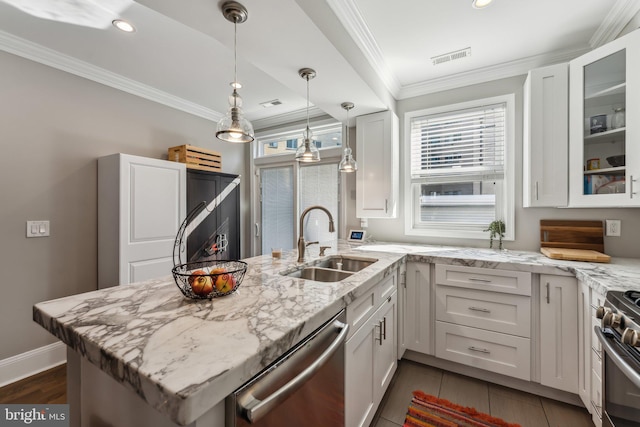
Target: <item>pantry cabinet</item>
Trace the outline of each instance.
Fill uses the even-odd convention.
[[[358,168],[356,175],[356,217],[361,218],[395,218],[397,213],[399,186],[399,118],[390,110],[356,117],[356,140]]]
[[[569,74],[567,62],[533,70],[528,73],[524,88],[523,130],[523,207],[565,207],[568,202],[568,174],[567,170],[569,145],[568,116],[569,112]]]
[[[574,277],[562,276],[540,275],[540,384],[576,394],[578,393],[578,311],[577,304],[578,288],[577,281]]]
[[[632,207],[640,206],[640,182],[640,113],[640,31],[635,31],[596,49],[570,62],[570,107],[569,206],[574,207],[602,207],[609,206]]]
[[[137,282],[171,274],[173,263],[172,256],[176,234],[186,214],[186,166],[181,163],[123,154],[115,154],[98,159],[98,287],[101,288]]]
[[[395,272],[378,283],[347,308],[347,320],[353,330],[348,336],[345,346],[345,426],[369,426],[397,368],[397,317],[398,313],[397,288],[397,275]],[[348,310],[353,306],[352,311]]]

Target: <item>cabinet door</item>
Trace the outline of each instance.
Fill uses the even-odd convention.
[[[383,303],[379,309],[376,316],[381,333],[378,342],[379,346],[375,355],[375,369],[374,369],[377,392],[376,402],[380,402],[384,394],[392,379],[397,367],[397,336],[396,332],[397,322],[397,292],[393,292]]]
[[[378,349],[381,332],[375,314],[353,334],[345,346],[345,425],[354,427],[369,426],[375,414],[377,405],[376,401],[377,393],[374,359],[374,354]]]
[[[592,354],[591,349],[591,311],[590,307],[591,301],[591,291],[588,285],[580,281],[578,288],[578,387],[578,393],[583,403],[589,412],[591,412],[591,358]]]
[[[173,266],[172,254],[176,235],[179,227],[186,214],[186,168],[184,164],[124,154],[116,154],[98,159],[98,166],[98,248],[99,252],[98,281],[99,288],[137,282],[169,275]]]
[[[358,117],[356,118],[356,138],[358,169],[356,173],[356,216],[360,218],[395,218],[398,199],[399,183],[399,159],[398,154],[399,132],[398,117],[391,110]]]
[[[240,197],[239,191],[240,177],[236,176],[205,171],[191,170],[187,174],[187,210],[190,211],[203,201],[207,203],[207,211],[203,211],[192,222],[191,231],[187,239],[187,258],[190,262],[199,260],[203,258],[224,260],[240,258],[240,242],[239,209]],[[218,247],[226,245],[225,250],[214,255],[209,251],[214,243]]]
[[[570,206],[579,207],[631,206],[640,206],[639,180],[640,174],[640,103],[640,32],[635,31],[571,61],[570,66]],[[625,126],[613,119],[616,109],[623,109],[626,117]],[[613,156],[624,156],[614,160]]]
[[[574,277],[560,276],[540,275],[540,358],[541,384],[554,388],[577,394],[578,390],[578,340],[577,281]]]
[[[569,100],[568,63],[563,63],[529,71],[524,90],[523,155],[523,207],[559,207],[566,206],[568,201],[568,104]]]
[[[430,278],[431,264],[411,262],[407,264],[406,283],[403,319],[403,326],[406,349],[416,351],[421,353],[433,355],[433,349],[431,344],[433,327],[431,304],[431,293]]]

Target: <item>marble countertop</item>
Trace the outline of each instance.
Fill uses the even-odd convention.
[[[280,272],[298,269],[295,251],[285,252],[281,261],[265,255],[247,259],[248,270],[237,293],[211,300],[190,300],[183,297],[171,276],[145,282],[95,291],[40,303],[34,306],[34,320],[90,362],[139,395],[149,404],[178,424],[185,425],[191,423],[264,368],[405,261],[451,264],[525,271],[536,273],[573,275],[601,293],[611,289],[628,289],[640,282],[640,260],[613,258],[611,264],[599,264],[552,260],[537,253],[529,252],[384,243],[353,246],[341,242],[338,252],[379,259],[376,263],[338,283],[323,283],[282,276]]]

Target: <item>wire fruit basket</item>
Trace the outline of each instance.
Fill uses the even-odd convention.
[[[247,269],[247,263],[237,260],[207,260],[183,263],[182,254],[186,252],[185,244],[188,226],[201,211],[206,208],[206,202],[202,202],[189,213],[181,225],[176,236],[173,252],[174,267],[172,273],[176,284],[184,296],[193,299],[210,299],[227,295],[236,291],[242,282]]]

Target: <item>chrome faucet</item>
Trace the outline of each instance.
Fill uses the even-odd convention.
[[[307,244],[304,239],[304,219],[307,214],[312,210],[317,209],[324,211],[327,215],[329,219],[329,232],[335,232],[334,221],[332,215],[329,210],[319,205],[315,205],[307,208],[303,212],[300,217],[299,228],[298,251],[298,258],[297,262],[304,262],[305,258],[305,252]]]

